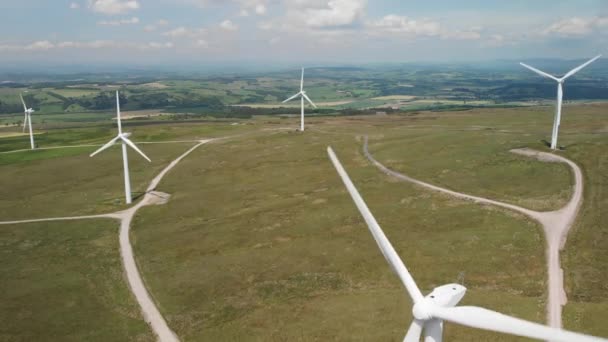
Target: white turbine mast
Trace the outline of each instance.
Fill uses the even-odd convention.
[[[284,101],[282,102],[284,103],[288,102],[299,96],[300,96],[301,102],[301,118],[300,131],[304,132],[304,99],[306,99],[314,108],[318,108],[317,107],[306,94],[306,90],[305,92],[303,88],[304,80],[304,68],[302,68],[301,80],[300,87],[300,91],[296,94],[292,96]]]
[[[577,341],[582,342],[591,342],[608,341],[605,339],[553,328],[509,316],[493,311],[479,307],[471,306],[456,306],[465,294],[467,288],[458,284],[450,284],[437,287],[428,296],[423,296],[415,281],[387,238],[352,182],[332,149],[328,147],[327,151],[331,160],[367,225],[372,235],[388,263],[401,280],[412,300],[414,305],[412,310],[414,319],[405,337],[404,342],[419,342],[423,332],[425,337],[425,342],[442,342],[443,320],[470,327],[531,338],[559,342]]]
[[[20,98],[23,105],[24,111],[25,117],[24,115],[23,132],[25,132],[26,123],[29,127],[29,130],[31,149],[35,149],[35,145],[34,140],[32,126],[31,114],[35,112],[32,108],[27,108],[27,107],[23,98],[22,94],[20,94]]]
[[[551,144],[551,149],[557,149],[557,144],[559,128],[561,121],[561,116],[563,96],[563,82],[570,77],[585,67],[601,57],[601,55],[599,55],[581,65],[573,69],[560,78],[554,76],[537,69],[524,63],[519,63],[524,67],[544,77],[550,78],[558,83],[557,93],[557,97],[556,112],[553,125]]]
[[[133,149],[149,162],[151,161],[133,142],[128,139],[130,133],[122,133],[120,110],[119,92],[117,90],[116,93],[117,119],[118,135],[107,143],[89,156],[92,157],[114,145],[116,142],[120,141],[122,145],[122,150],[124,173],[125,191],[126,203],[130,204],[132,201],[131,187],[129,173],[127,149],[127,145]]]

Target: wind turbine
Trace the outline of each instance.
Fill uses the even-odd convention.
[[[404,285],[414,304],[412,312],[414,319],[405,337],[404,342],[419,342],[424,330],[425,342],[440,342],[442,338],[444,320],[465,326],[537,339],[564,342],[570,341],[589,342],[608,341],[605,339],[552,328],[539,324],[512,317],[493,311],[479,307],[471,306],[456,306],[465,294],[467,288],[458,284],[450,284],[437,287],[428,296],[423,295],[409,272],[385,235],[347,174],[331,147],[328,147],[327,151],[331,160],[367,225],[383,255]]]
[[[123,133],[121,125],[120,109],[119,94],[117,90],[116,92],[117,118],[118,131],[118,135],[106,144],[96,151],[89,156],[92,157],[101,152],[107,149],[113,145],[117,142],[120,141],[122,145],[122,151],[124,172],[125,190],[126,203],[129,204],[132,202],[131,186],[130,183],[128,161],[127,149],[127,145],[133,149],[149,162],[151,161],[133,142],[128,139],[131,133]]]
[[[552,135],[551,146],[553,150],[557,149],[557,141],[559,128],[561,121],[561,115],[563,95],[563,84],[565,80],[593,62],[601,57],[601,55],[599,55],[585,63],[573,69],[560,78],[554,76],[539,70],[524,63],[519,63],[524,67],[531,70],[536,73],[540,75],[554,80],[558,83],[556,112],[554,120]]]
[[[301,120],[300,131],[303,132],[304,130],[304,99],[306,99],[314,108],[318,108],[317,107],[310,99],[306,94],[306,91],[303,90],[304,78],[304,68],[302,68],[301,85],[300,90],[301,91],[289,98],[282,102],[284,103],[288,102],[297,97],[300,96],[301,100]]]
[[[27,123],[29,127],[30,140],[32,150],[35,149],[34,137],[33,136],[31,117],[31,114],[35,112],[32,108],[27,108],[27,107],[24,100],[22,95],[20,94],[21,101],[23,105],[24,109],[24,114],[25,112],[23,127],[23,132],[25,132],[25,128]]]

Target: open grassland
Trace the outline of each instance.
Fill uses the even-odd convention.
[[[124,186],[122,162],[122,155],[118,145],[90,159],[89,155],[96,147],[65,149],[29,151],[0,155],[2,161],[9,159],[11,163],[0,165],[0,186],[3,190],[3,195],[0,199],[0,218],[4,221],[22,219],[83,215],[112,212],[124,208]],[[152,164],[146,161],[134,151],[129,150],[129,163],[132,189],[135,197],[141,195],[152,178],[169,163],[193,144],[160,144],[140,145],[141,149],[152,159]],[[28,161],[22,159],[36,158]]]
[[[566,328],[578,329],[595,332],[603,336],[608,336],[608,327],[605,323],[608,312],[608,213],[608,177],[606,173],[608,166],[608,133],[586,134],[581,133],[568,137],[577,141],[566,152],[567,156],[578,163],[583,168],[586,185],[584,196],[584,204],[577,222],[570,234],[566,246],[566,251],[562,259],[566,271],[565,276],[569,302],[564,311],[566,318]],[[608,121],[604,111],[604,123]],[[588,126],[581,121],[580,126]]]
[[[572,181],[568,168],[511,155],[507,150],[518,147],[546,148],[540,139],[549,139],[553,108],[549,107],[506,109],[482,109],[454,112],[425,112],[392,116],[310,117],[305,134],[270,129],[296,125],[297,120],[260,117],[233,125],[226,123],[202,123],[125,125],[135,141],[152,142],[242,135],[204,145],[181,162],[157,188],[172,195],[167,205],[143,208],[135,219],[132,235],[136,257],[146,283],[168,323],[184,341],[282,341],[286,340],[401,341],[411,319],[411,304],[399,281],[386,263],[325,154],[325,148],[331,144],[423,291],[457,280],[462,271],[469,291],[461,304],[479,305],[534,321],[545,322],[546,274],[544,243],[539,226],[521,215],[450,198],[389,178],[368,163],[361,153],[362,135],[370,135],[370,152],[390,167],[420,179],[455,190],[498,199],[537,209],[554,209],[569,199]],[[608,336],[604,319],[608,309],[608,233],[604,208],[608,205],[605,176],[608,132],[607,105],[595,104],[565,108],[559,142],[568,148],[560,153],[580,164],[585,174],[585,203],[562,257],[569,301],[564,311],[564,327],[602,336]],[[124,208],[120,152],[116,147],[93,159],[87,157],[94,147],[0,154],[0,186],[10,195],[0,198],[2,219],[56,216],[112,211]],[[193,144],[184,143],[167,145],[145,144],[139,146],[154,160],[152,166],[130,151],[134,191],[142,191],[154,174]],[[103,143],[115,135],[115,127],[108,125],[66,130],[50,130],[36,139],[47,146]],[[77,243],[83,234],[102,246],[88,229],[71,230],[76,223],[56,224],[66,230],[53,230],[44,225],[27,225],[3,230],[17,235],[19,228],[35,227],[5,243],[8,257],[25,254],[10,245],[29,244],[37,235],[60,231],[61,246]],[[521,339],[446,324],[446,341],[517,341]],[[142,332],[127,319],[122,319],[114,336],[75,336],[74,340],[150,340],[148,329]],[[14,331],[37,331],[17,324],[59,325],[70,315],[57,315],[51,320],[16,322]],[[26,137],[0,138],[0,151],[28,147]],[[73,260],[73,268],[91,269],[90,254]],[[21,267],[7,268],[4,274],[20,279]],[[34,297],[21,298],[26,306],[47,303]],[[30,257],[49,259],[45,250],[35,249]],[[111,307],[132,318],[130,310],[120,306],[128,300]],[[96,321],[81,313],[78,325]],[[101,228],[103,221],[89,221],[85,224]],[[36,334],[15,339],[40,340]],[[64,330],[84,331],[68,325]],[[56,260],[74,256],[61,254]]]
[[[84,215],[113,212],[124,208],[124,186],[122,162],[122,155],[118,145],[92,158],[88,156],[115,134],[113,127],[102,127],[89,129],[57,130],[35,137],[41,146],[91,144],[96,146],[50,149],[0,154],[0,185],[4,195],[0,199],[0,220],[12,220],[64,216]],[[152,159],[150,164],[134,151],[129,149],[129,164],[132,189],[135,197],[142,195],[150,180],[168,164],[195,143],[187,141],[209,138],[242,134],[257,128],[257,125],[188,125],[163,125],[133,127],[133,140],[142,143],[138,146]],[[13,137],[0,140],[0,150],[7,144],[9,150],[29,147],[22,146],[27,137]],[[163,144],[152,143],[177,140],[186,142]]]
[[[0,227],[0,268],[3,276],[0,285],[0,340],[5,341],[153,341],[153,337],[139,310],[137,304],[132,296],[124,279],[118,246],[118,223],[110,220],[88,220],[90,221],[41,223]]]
[[[500,199],[527,207],[541,209],[555,209],[570,196],[564,189],[573,183],[564,165],[541,163],[512,155],[507,152],[509,148],[526,146],[542,150],[546,148],[541,139],[549,140],[553,114],[553,107],[531,108],[480,110],[451,113],[423,113],[403,118],[402,124],[397,124],[395,118],[353,118],[334,125],[328,122],[318,129],[340,133],[356,131],[362,134],[390,123],[398,133],[394,133],[387,129],[376,135],[370,133],[370,151],[383,162],[395,169],[426,181],[464,192]],[[569,235],[562,257],[568,302],[564,309],[564,327],[601,336],[608,337],[608,326],[602,323],[608,312],[608,241],[608,214],[605,209],[608,205],[608,184],[605,173],[608,163],[608,105],[600,103],[565,107],[560,130],[559,144],[567,149],[558,153],[572,159],[583,169],[585,186],[583,205],[576,223]],[[434,136],[442,144],[434,144]],[[553,205],[543,204],[544,200]]]
[[[465,272],[466,284],[470,290],[464,302],[479,304],[507,313],[537,321],[545,321],[545,277],[544,242],[538,226],[523,217],[430,193],[412,185],[394,182],[369,165],[360,153],[361,143],[350,134],[328,134],[309,131],[304,134],[282,133],[210,144],[194,152],[160,184],[159,190],[173,194],[166,206],[143,208],[134,223],[135,252],[145,279],[169,324],[183,340],[250,340],[255,341],[290,340],[397,341],[402,339],[411,318],[411,306],[403,288],[384,260],[326,156],[325,147],[332,144],[354,180],[422,288],[427,291],[438,285],[456,281],[461,271]],[[445,339],[510,341],[519,339],[448,325]]]
[[[372,137],[370,144],[370,152],[387,167],[433,184],[454,190],[488,198],[500,200],[536,210],[551,210],[560,208],[565,205],[570,198],[572,191],[570,169],[564,164],[552,163],[548,164],[510,153],[510,149],[526,146],[540,147],[537,137],[480,130],[466,132],[441,128],[435,129],[426,128],[407,132],[397,129]]]

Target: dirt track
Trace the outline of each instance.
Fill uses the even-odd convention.
[[[521,149],[511,150],[512,153],[534,158],[544,162],[559,162],[568,164],[573,169],[575,185],[572,197],[566,206],[556,211],[540,212],[493,200],[457,192],[426,183],[389,169],[373,158],[368,149],[368,136],[364,138],[363,152],[367,159],[387,175],[436,191],[448,194],[455,197],[480,203],[497,206],[519,212],[541,223],[547,243],[548,289],[548,300],[547,307],[548,323],[551,327],[562,328],[562,323],[561,319],[562,307],[567,301],[563,279],[563,271],[560,265],[559,251],[564,248],[568,232],[574,223],[582,202],[583,184],[582,171],[575,163],[563,157],[554,154],[527,149]]]
[[[168,326],[146,289],[136,264],[129,236],[131,222],[136,213],[141,207],[165,203],[170,195],[154,191],[162,179],[162,178],[184,158],[197,148],[212,140],[201,140],[194,146],[173,161],[151,181],[146,191],[144,198],[134,206],[126,210],[107,214],[84,216],[49,218],[14,221],[8,221],[0,222],[0,225],[52,221],[110,218],[120,220],[120,233],[119,237],[121,256],[123,264],[131,290],[141,308],[144,318],[150,325],[160,341],[179,341],[176,335]]]

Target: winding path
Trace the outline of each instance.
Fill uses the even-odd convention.
[[[166,194],[156,192],[155,189],[165,175],[183,159],[200,146],[213,140],[197,140],[198,143],[173,161],[156,176],[150,183],[147,189],[144,198],[134,206],[125,210],[107,214],[67,217],[63,217],[0,222],[0,225],[41,222],[71,220],[92,219],[108,218],[120,220],[120,230],[119,237],[121,256],[123,264],[131,290],[135,296],[137,301],[141,308],[145,321],[149,323],[155,333],[160,341],[174,342],[179,340],[175,333],[170,329],[149,294],[142,279],[135,260],[129,234],[131,222],[137,211],[142,207],[162,203],[166,200]]]
[[[512,210],[523,214],[537,221],[542,225],[547,243],[548,283],[548,299],[547,308],[548,322],[551,327],[562,328],[561,318],[563,305],[567,302],[563,279],[563,271],[560,265],[559,251],[564,248],[568,232],[574,223],[582,202],[583,186],[582,171],[576,164],[568,159],[554,154],[527,149],[519,149],[511,150],[512,153],[535,158],[544,162],[559,162],[568,164],[573,170],[575,183],[573,195],[567,205],[557,211],[539,212],[514,205],[450,190],[433,185],[410,177],[389,169],[375,159],[370,153],[368,147],[368,137],[364,136],[363,152],[367,159],[383,172],[398,179],[413,183],[432,190],[448,194],[455,197],[480,203],[492,205]]]

